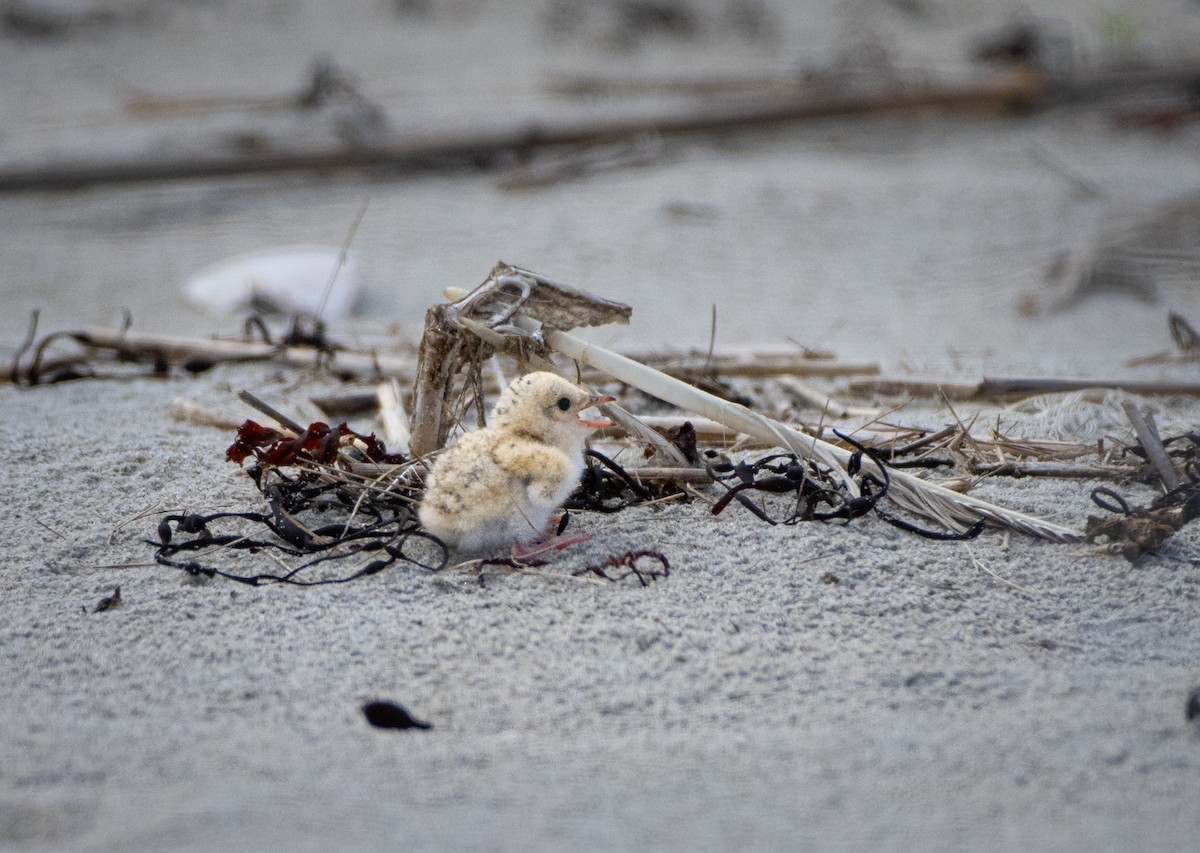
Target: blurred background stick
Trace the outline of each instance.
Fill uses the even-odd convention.
[[[1028,70],[1002,73],[966,83],[895,84],[828,90],[798,83],[792,92],[780,93],[771,87],[763,93],[735,98],[706,100],[651,116],[637,115],[557,124],[532,125],[526,122],[498,131],[415,138],[383,133],[350,143],[208,155],[104,157],[84,161],[13,164],[0,168],[0,193],[75,188],[99,184],[194,179],[290,172],[326,172],[349,169],[380,168],[403,174],[475,168],[496,168],[538,152],[564,146],[596,145],[640,136],[740,130],[781,123],[830,117],[931,110],[962,112],[1028,110],[1048,103],[1081,102],[1148,91],[1188,89],[1200,78],[1200,66],[1186,65],[1108,71],[1065,77]]]

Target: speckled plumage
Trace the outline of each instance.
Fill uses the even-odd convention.
[[[594,397],[581,388],[553,374],[541,372],[524,375],[510,383],[491,412],[488,427],[465,435],[439,456],[426,480],[419,518],[424,528],[458,551],[479,552],[499,547],[537,542],[547,535],[551,516],[578,485],[582,473],[584,442],[590,430],[607,422],[580,420],[580,411],[612,398]]]

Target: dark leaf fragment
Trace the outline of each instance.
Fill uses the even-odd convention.
[[[403,455],[387,453],[385,445],[373,434],[363,435],[352,430],[344,423],[332,428],[324,422],[313,422],[298,436],[290,438],[271,428],[263,426],[252,420],[247,420],[239,427],[236,439],[226,452],[227,459],[239,464],[253,454],[260,464],[275,466],[291,466],[299,460],[312,461],[327,465],[333,464],[344,445],[353,443],[366,461],[388,464],[399,464],[405,461]]]
[[[112,595],[101,599],[96,605],[93,612],[97,613],[111,609],[119,605],[122,601],[120,587],[116,585]]]
[[[697,447],[697,439],[694,425],[688,420],[677,426],[654,429],[658,432],[680,451],[686,461],[691,465],[697,465],[699,461],[699,453]]]
[[[388,701],[373,701],[362,706],[362,711],[368,722],[374,727],[389,729],[408,729],[413,728],[423,730],[433,729],[431,723],[415,720],[406,709],[399,705]]]

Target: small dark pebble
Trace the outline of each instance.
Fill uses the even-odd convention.
[[[1186,717],[1189,721],[1193,721],[1200,717],[1200,686],[1191,691],[1186,706]]]
[[[391,702],[375,701],[366,704],[361,708],[369,724],[379,728],[398,729],[414,728],[427,730],[432,728],[432,724],[414,719],[405,708]]]

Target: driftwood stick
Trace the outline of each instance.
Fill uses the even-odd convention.
[[[614,119],[531,125],[523,123],[507,129],[430,138],[372,138],[357,144],[179,157],[133,157],[16,165],[0,170],[0,192],[70,189],[98,184],[190,179],[293,172],[327,173],[337,170],[385,167],[395,172],[412,173],[498,166],[512,162],[513,156],[558,146],[598,144],[629,137],[735,130],[820,118],[935,109],[961,111],[1028,109],[1043,104],[1085,102],[1137,91],[1176,91],[1193,86],[1199,73],[1195,64],[1117,70],[1061,77],[1026,71],[962,83],[899,86],[892,84],[852,91],[818,92],[802,87],[781,94],[770,88],[752,95],[666,111],[658,115],[631,114]]]
[[[271,361],[294,367],[310,367],[318,357],[317,350],[305,347],[279,347],[264,342],[165,335],[101,327],[90,327],[63,334],[81,347],[147,357],[160,356],[169,362],[201,362],[211,364],[262,361]],[[712,360],[712,371],[730,377],[810,376],[825,377],[878,374],[880,365],[871,363],[853,363],[807,358],[800,355],[766,350],[717,353]],[[381,376],[394,376],[404,383],[412,381],[416,368],[415,358],[358,351],[337,350],[319,355],[337,372],[373,382]],[[696,360],[693,353],[660,352],[629,356],[659,366],[669,375],[694,376],[702,365],[703,357]],[[63,364],[76,365],[88,359],[84,356],[74,354],[62,357],[42,357],[39,371],[44,374]],[[14,356],[8,376],[9,381],[19,384],[27,378],[27,372]],[[351,406],[361,411],[374,405],[373,391],[364,392],[363,401],[352,401]],[[326,403],[336,408],[349,402],[331,398],[318,402],[324,409]],[[489,375],[483,375],[485,386],[492,391],[498,390]],[[15,354],[20,357],[33,346],[31,340]]]
[[[640,423],[650,428],[663,430],[678,428],[685,423],[692,423],[698,442],[715,443],[733,443],[741,434],[711,419],[676,415],[643,415],[638,418]],[[599,429],[592,433],[593,437],[603,439],[624,437],[630,433],[620,424]]]
[[[379,406],[378,393],[378,385],[367,388],[350,389],[340,392],[309,397],[309,400],[320,409],[328,417],[342,418],[376,412]]]
[[[81,330],[59,334],[82,347],[149,359],[160,358],[168,362],[213,364],[237,362],[274,361],[290,366],[309,367],[322,357],[339,372],[368,379],[378,378],[380,374],[396,376],[406,380],[412,376],[415,367],[413,359],[362,352],[336,351],[331,355],[306,347],[278,347],[267,343],[208,338],[181,337],[105,328],[86,328]],[[27,372],[15,366],[9,378],[18,382],[27,378]],[[47,358],[41,361],[40,368],[43,373],[56,362]],[[62,359],[63,363],[76,364],[86,360],[78,356]]]
[[[551,75],[547,81],[548,91],[564,97],[633,96],[643,95],[684,94],[711,97],[724,94],[751,95],[767,93],[795,97],[812,90],[813,86],[803,78],[774,75],[763,75],[742,77],[721,76],[620,77],[577,74]],[[1194,63],[1133,67],[1129,65],[1068,74],[1057,74],[1027,70],[1025,74],[1041,81],[1047,100],[1062,102],[1081,102],[1114,95],[1127,95],[1134,91],[1185,89],[1200,73]],[[826,92],[822,97],[833,100],[839,97],[839,92],[828,93],[829,84],[825,84]]]
[[[1128,466],[1109,466],[1056,463],[1052,462],[1032,463],[1011,461],[994,463],[976,461],[967,464],[971,474],[993,476],[1003,476],[1016,478],[1033,477],[1059,479],[1097,479],[1123,481],[1129,479],[1135,471]]]
[[[305,432],[304,427],[250,392],[243,390],[238,392],[238,398],[258,411],[272,418],[279,424],[298,436]]]
[[[564,153],[555,152],[510,169],[499,177],[496,187],[504,191],[519,191],[545,187],[558,183],[616,170],[648,166],[661,162],[667,155],[667,147],[660,137],[652,135],[610,144],[596,144],[572,148]]]
[[[410,452],[415,456],[424,456],[443,447],[455,425],[453,409],[456,383],[463,367],[491,357],[493,351],[478,339],[463,333],[453,306],[438,304],[428,309],[419,350],[416,375],[413,387],[413,412],[411,422]]]
[[[988,377],[976,382],[963,382],[914,379],[881,379],[850,381],[847,387],[848,393],[861,396],[876,394],[888,396],[937,396],[942,393],[950,400],[977,400],[1018,398],[1050,393],[1059,393],[1083,390],[1092,388],[1117,389],[1140,395],[1165,395],[1200,396],[1200,383],[1111,379]]]
[[[951,437],[960,429],[956,423],[942,429],[911,441],[893,449],[894,455],[901,457],[933,444]]]
[[[390,448],[404,452],[408,451],[411,438],[411,433],[398,382],[393,378],[377,386],[376,394],[384,438]]]
[[[1200,396],[1200,383],[1190,382],[1149,381],[1127,379],[1080,379],[994,378],[984,377],[979,392],[981,397],[1016,395],[1028,396],[1047,393],[1070,392],[1089,388],[1120,389],[1134,394]]]
[[[736,130],[818,118],[935,109],[961,111],[1028,109],[1042,104],[1086,102],[1136,91],[1179,91],[1194,85],[1199,72],[1194,64],[1137,69],[1119,69],[1062,77],[1026,71],[962,83],[898,86],[894,84],[832,93],[801,87],[781,93],[769,87],[757,94],[671,110],[657,115],[632,114],[614,119],[531,125],[523,123],[507,129],[430,138],[401,138],[369,139],[353,146],[339,145],[199,156],[103,158],[63,163],[38,163],[0,168],[0,192],[70,189],[98,184],[190,179],[293,172],[327,173],[337,170],[381,167],[408,174],[511,164],[513,156],[558,146],[595,144],[650,134],[674,134]]]
[[[836,398],[825,394],[808,382],[793,376],[781,375],[778,380],[784,388],[821,412],[823,417],[836,419],[849,416],[864,417],[877,417],[882,413],[876,408],[848,407]]]
[[[970,442],[977,453],[991,452],[1045,461],[1054,461],[1065,462],[1098,453],[1098,445],[1094,442],[1089,443],[1053,440],[994,438],[982,438],[970,437]]]
[[[1122,405],[1135,430],[1147,458],[1154,468],[1165,490],[1169,492],[1179,487],[1180,478],[1164,447],[1151,414],[1142,412],[1132,401],[1125,401]]]
[[[160,355],[168,359],[181,361],[189,358],[198,357],[214,362],[233,361],[253,361],[270,359],[279,352],[279,348],[267,343],[214,339],[179,337],[132,332],[128,330],[100,328],[86,328],[72,335],[81,345],[97,348],[108,349],[131,353],[146,353]],[[304,350],[311,360],[314,351]]]
[[[215,411],[193,400],[177,398],[171,402],[171,414],[173,419],[179,422],[200,426],[213,427],[224,430],[236,430],[244,423],[244,418],[238,418]]]
[[[964,110],[1003,109],[1034,103],[1045,92],[1045,82],[1033,75],[1020,73],[978,82],[934,86],[882,87],[876,91],[813,95],[804,91],[783,96],[745,98],[721,104],[677,109],[653,117],[634,114],[619,118],[531,126],[523,123],[512,128],[429,139],[396,138],[348,146],[314,146],[307,148],[180,157],[131,157],[9,167],[0,171],[0,192],[70,189],[99,184],[188,179],[291,172],[315,172],[382,167],[409,174],[510,163],[513,155],[556,146],[592,144],[631,137],[739,129],[821,117],[935,108]]]

